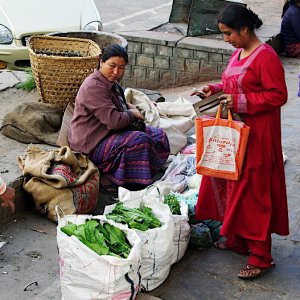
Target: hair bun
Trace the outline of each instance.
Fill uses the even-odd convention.
[[[261,27],[263,24],[262,20],[261,20],[257,14],[253,12],[250,8],[248,8],[249,14],[249,16],[253,23],[255,28],[257,29]]]

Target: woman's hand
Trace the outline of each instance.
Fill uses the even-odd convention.
[[[127,105],[129,109],[129,111],[131,111],[132,112],[134,117],[141,120],[144,120],[144,117],[141,113],[133,104],[129,103],[127,103]]]
[[[136,109],[136,108],[133,104],[129,103],[127,103],[128,108],[131,109]]]
[[[144,117],[141,113],[137,108],[129,108],[129,111],[131,111],[134,117],[134,118],[142,120],[144,120]]]
[[[14,213],[15,211],[15,206],[14,202],[15,196],[15,189],[11,187],[7,186],[5,192],[1,195],[0,196],[1,201],[2,199],[1,205],[2,207],[6,207],[10,208],[11,212]]]
[[[202,99],[209,97],[212,93],[212,92],[209,86],[203,86],[199,89],[194,88],[192,93],[189,95],[193,96],[195,95],[201,98]]]
[[[220,103],[221,104],[227,108],[227,109],[231,109],[234,108],[233,101],[233,96],[230,94],[224,94],[217,98],[221,100]]]

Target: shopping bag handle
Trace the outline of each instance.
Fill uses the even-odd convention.
[[[216,114],[216,119],[220,119],[221,118],[222,104],[220,104]],[[230,109],[228,109],[228,121],[232,121],[232,115]]]

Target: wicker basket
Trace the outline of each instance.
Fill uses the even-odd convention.
[[[45,36],[32,36],[29,41],[29,54],[32,70],[35,80],[37,89],[40,97],[40,101],[53,105],[65,108],[69,102],[73,103],[79,88],[85,78],[92,73],[94,69],[98,67],[99,61],[99,55],[101,51],[98,45],[93,41],[85,39]]]

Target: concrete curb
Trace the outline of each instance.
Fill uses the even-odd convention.
[[[27,73],[23,71],[4,71],[0,72],[0,91],[2,91],[8,88],[12,88],[13,87],[17,84],[23,82],[25,82],[28,78],[28,73]]]

